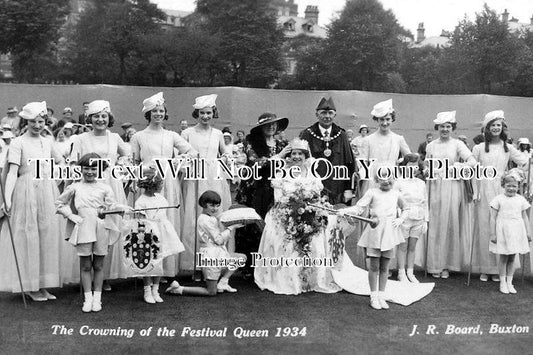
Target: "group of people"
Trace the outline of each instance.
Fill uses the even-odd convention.
[[[83,130],[73,134],[73,124],[66,123],[55,133],[55,141],[43,135],[49,114],[45,101],[26,104],[17,117],[23,121],[19,135],[1,150],[5,152],[3,210],[4,215],[0,237],[0,291],[25,292],[37,302],[56,298],[47,290],[71,282],[81,282],[85,296],[83,312],[101,311],[101,293],[107,286],[104,280],[143,276],[143,300],[148,303],[164,302],[159,293],[161,278],[194,271],[198,252],[215,260],[238,259],[243,263],[242,276],[253,278],[260,288],[287,295],[311,291],[331,293],[350,288],[340,281],[364,270],[354,267],[344,249],[344,236],[354,235],[367,264],[371,307],[384,310],[395,296],[385,293],[390,265],[398,267],[398,280],[406,292],[420,298],[414,264],[424,267],[436,278],[449,278],[449,271],[478,272],[482,281],[499,279],[501,293],[515,293],[512,278],[518,259],[514,255],[528,253],[530,239],[529,202],[518,194],[529,166],[529,150],[520,151],[507,144],[505,112],[492,111],[484,117],[484,141],[471,149],[452,135],[457,126],[455,111],[438,113],[433,123],[439,137],[425,146],[425,157],[412,153],[404,138],[390,130],[397,117],[391,99],[374,105],[371,115],[379,130],[370,134],[368,127],[360,127],[361,136],[350,140],[345,130],[334,123],[337,110],[332,98],[322,98],[315,110],[317,122],[302,131],[299,137],[289,142],[278,138],[289,126],[289,119],[269,112],[262,113],[246,138],[243,131],[235,143],[230,134],[212,126],[218,115],[215,93],[196,98],[191,116],[198,123],[177,133],[163,127],[169,116],[162,92],[145,99],[141,111],[148,125],[143,130],[130,132],[131,125],[124,125],[124,138],[110,131],[116,121],[108,101],[96,100],[86,104]],[[221,292],[237,292],[228,282],[234,270],[218,265],[202,266],[206,287],[185,287],[174,280],[167,289],[169,294],[211,296]],[[425,181],[426,160],[444,159],[452,166],[493,166],[498,174],[492,179],[469,180],[447,179],[442,168],[437,169],[436,178]],[[217,217],[236,203],[254,210],[266,224],[250,223],[222,224]],[[259,179],[219,178],[218,160],[257,168]],[[62,167],[80,167],[80,180],[52,179],[44,161],[51,158]],[[114,166],[141,166],[146,179],[120,180],[112,172]],[[299,260],[305,263],[286,267],[253,265],[254,255],[264,258]],[[412,176],[383,176],[379,170],[400,165],[419,172]],[[205,179],[186,178],[198,158],[203,159]],[[331,166],[343,167],[346,176],[322,179]],[[107,159],[103,179],[99,179],[97,159]],[[42,178],[35,180],[36,164],[41,164]],[[238,184],[235,200],[230,193],[230,184]],[[288,175],[272,170],[277,162]],[[323,260],[320,265],[308,266],[310,260]],[[509,162],[514,162],[519,168],[508,171]]]

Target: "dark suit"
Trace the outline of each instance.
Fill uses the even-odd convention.
[[[328,196],[332,204],[343,202],[343,191],[351,189],[351,178],[355,170],[354,158],[347,135],[342,128],[332,123],[330,137],[333,138],[329,143],[329,147],[331,154],[328,158],[324,154],[326,147],[326,142],[313,136],[312,132],[318,137],[322,137],[318,122],[299,133],[301,139],[308,141],[313,158],[325,158],[334,166],[338,166],[342,165],[347,167],[349,176],[347,180],[334,180],[332,176],[326,180],[323,180],[324,190]],[[326,165],[322,162],[317,169],[318,173],[324,176],[326,171]]]

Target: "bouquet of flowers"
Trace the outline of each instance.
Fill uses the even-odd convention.
[[[283,226],[285,230],[287,240],[293,241],[297,252],[302,257],[310,255],[310,243],[315,234],[324,229],[327,223],[327,212],[309,206],[309,204],[327,204],[324,199],[320,197],[321,185],[320,181],[310,181],[305,179],[301,181],[297,180],[288,184],[283,187],[283,196],[280,201],[280,205],[277,210],[277,218]]]

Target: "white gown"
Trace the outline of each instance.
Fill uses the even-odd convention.
[[[348,224],[344,219],[337,221],[337,215],[329,215],[326,228],[315,235],[310,244],[311,257],[320,258],[325,257],[331,259],[333,263],[333,267],[315,267],[302,280],[301,267],[256,267],[254,271],[255,283],[263,290],[269,290],[277,294],[295,295],[308,291],[327,293],[333,293],[343,290],[355,294],[369,296],[370,290],[367,271],[354,266],[344,247],[344,236],[352,234],[355,227]],[[273,184],[276,204],[268,213],[265,219],[265,227],[258,252],[264,257],[284,257],[288,258],[298,256],[294,242],[286,239],[287,232],[277,217],[278,210],[283,208],[288,196],[295,191],[297,186],[304,186],[309,193],[322,189],[322,185],[319,180],[305,178],[299,183],[294,180],[273,180]],[[406,306],[423,298],[431,292],[435,283],[424,283],[416,284],[389,280],[387,284],[386,295],[388,301]]]

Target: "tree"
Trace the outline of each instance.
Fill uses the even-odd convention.
[[[225,78],[226,84],[241,86],[266,87],[277,79],[278,75],[282,68],[282,64],[280,56],[280,50],[283,40],[283,32],[277,27],[275,11],[268,0],[197,0],[197,12],[206,18],[206,26],[209,33],[220,39],[217,55],[221,61],[226,62],[226,66],[217,74]]]
[[[138,84],[140,79],[135,75],[140,72],[136,69],[144,64],[144,59],[138,55],[145,38],[161,31],[157,21],[164,19],[164,13],[148,0],[95,0],[92,5],[82,13],[73,35],[69,40],[69,46],[66,52],[66,60],[70,65],[76,82],[131,84]]]
[[[455,81],[459,86],[458,91],[468,93],[504,93],[509,81],[517,75],[516,59],[520,54],[524,45],[516,34],[510,33],[507,24],[499,19],[498,15],[485,4],[482,13],[476,13],[475,23],[466,19],[459,23],[452,36],[450,49],[446,53],[446,60],[457,68]]]
[[[338,19],[332,22],[328,28],[328,34],[326,51],[330,57],[330,75],[335,78],[339,89],[384,90],[389,91],[387,85],[389,81],[388,74],[396,72],[399,66],[402,50],[406,45],[402,38],[412,37],[410,33],[399,25],[395,16],[390,10],[385,10],[378,0],[348,0]]]
[[[69,0],[0,0],[0,45],[0,53],[12,53],[15,77],[20,81],[37,82],[46,80],[57,67],[57,62],[55,56],[55,50],[61,26],[65,23],[69,8]]]

